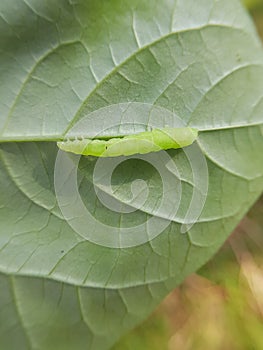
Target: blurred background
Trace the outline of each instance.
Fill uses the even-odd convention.
[[[186,279],[184,283],[169,295],[149,319],[123,338],[112,350],[197,350],[201,349],[224,350],[263,350],[263,202],[263,195],[239,225],[225,244],[212,260],[195,274]],[[263,0],[243,0],[251,14],[263,42]]]

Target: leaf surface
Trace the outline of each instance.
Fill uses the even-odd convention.
[[[18,341],[21,349],[54,349],[62,344],[63,349],[103,349],[110,345],[122,334],[146,316],[169,290],[180,283],[187,275],[201,267],[219,248],[263,190],[263,139],[262,135],[263,111],[263,52],[250,19],[237,1],[186,0],[142,1],[46,1],[23,1],[4,1],[0,6],[0,103],[0,256],[2,294],[1,302],[9,322],[1,322],[3,347],[16,349]],[[93,175],[96,164],[95,158],[81,158],[78,169],[78,189],[85,206],[96,220],[116,230],[145,224],[144,236],[150,235],[146,222],[154,216],[156,225],[168,222],[161,234],[143,244],[134,247],[114,248],[99,245],[86,239],[72,228],[58,206],[54,184],[54,174],[58,149],[54,141],[61,140],[80,121],[88,118],[88,127],[81,130],[84,137],[92,137],[113,124],[112,132],[117,136],[134,133],[136,129],[135,119],[147,125],[147,116],[136,114],[128,127],[118,115],[105,115],[108,106],[131,103],[167,109],[170,122],[174,112],[184,124],[201,130],[198,142],[184,150],[172,150],[167,153],[177,166],[177,179],[169,184],[169,193],[173,193],[179,205],[176,211],[172,200],[165,203],[162,211],[155,215],[155,209],[160,203],[163,192],[162,177],[155,168],[139,159],[132,159],[121,164],[116,168],[111,181],[111,191],[100,182],[94,187]],[[196,223],[185,233],[180,232],[183,224],[187,224],[187,214],[195,189],[206,201]],[[203,154],[208,172],[207,192],[196,183],[188,155],[195,159],[196,154]],[[142,179],[150,191],[143,206],[137,207],[137,201],[131,202],[134,181]],[[111,211],[97,199],[98,192],[113,203],[129,204],[136,211],[126,214]],[[159,127],[166,127],[166,118],[158,118]],[[17,338],[8,336],[12,327],[16,327]],[[77,208],[72,213],[72,220],[79,220]],[[91,230],[91,222],[82,226],[85,231]],[[127,291],[132,301],[122,298]],[[146,290],[155,287],[154,296]],[[70,197],[67,204],[73,204],[75,197]],[[109,305],[103,309],[102,299]],[[204,169],[200,166],[198,172],[202,175]],[[60,172],[61,183],[66,180]],[[104,108],[103,119],[99,108]],[[170,219],[170,212],[176,214]]]

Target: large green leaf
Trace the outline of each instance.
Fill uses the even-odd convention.
[[[169,290],[181,282],[186,275],[196,270],[214,254],[262,191],[263,183],[262,149],[263,97],[263,51],[249,18],[237,1],[219,0],[107,1],[39,1],[2,1],[0,8],[0,99],[0,139],[2,143],[0,153],[0,264],[2,292],[2,335],[0,343],[3,348],[17,349],[16,341],[27,349],[85,349],[102,349],[112,344],[118,336],[146,316]],[[115,123],[114,134],[133,133],[134,126],[124,129],[120,118],[110,115],[102,121],[100,108],[127,102],[158,106],[177,114],[186,125],[198,128],[201,132],[197,143],[187,149],[192,158],[201,154],[205,157],[209,176],[208,192],[201,192],[199,198],[206,196],[205,205],[196,223],[184,234],[180,233],[194,192],[197,187],[186,153],[181,150],[167,152],[178,168],[177,182],[169,184],[177,197],[178,183],[183,188],[178,210],[172,220],[167,221],[166,214],[174,209],[170,202],[165,204],[164,211],[154,218],[156,225],[168,222],[161,235],[143,244],[129,248],[111,248],[91,242],[74,230],[63,216],[57,202],[54,186],[54,175],[57,153],[56,140],[60,139],[79,121],[88,116],[88,128],[82,130],[83,136],[90,137]],[[142,178],[149,187],[149,195],[144,205],[133,213],[125,214],[111,211],[98,200],[93,184],[93,175],[96,162],[93,158],[83,158],[79,162],[78,182],[81,198],[94,218],[108,227],[125,228],[142,225],[151,218],[163,192],[162,178],[155,168],[139,159],[130,159],[116,168],[112,180],[113,194],[98,183],[95,188],[112,201],[125,202],[131,198],[131,185],[137,178]],[[15,326],[19,335],[16,339],[7,335]],[[71,221],[79,219],[77,209],[73,209]],[[147,116],[138,114],[136,118],[145,122]],[[146,292],[153,286],[155,290],[154,297]],[[166,126],[167,119],[160,118],[159,125]],[[91,223],[81,227],[89,233]],[[127,292],[132,301],[122,297]],[[109,307],[102,303],[107,297]],[[58,175],[65,182],[62,171]],[[67,201],[74,204],[74,196]],[[145,223],[145,236],[149,232]],[[62,340],[61,332],[67,335]]]
[[[41,349],[60,350],[106,349],[116,341],[122,332],[126,331],[146,317],[167,293],[169,287],[162,283],[124,289],[118,289],[84,288],[57,282],[46,279],[0,275],[0,330],[1,334],[0,343],[0,349]]]

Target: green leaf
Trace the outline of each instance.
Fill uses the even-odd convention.
[[[242,1],[247,8],[251,11],[252,9],[252,11],[258,8],[262,7],[263,3],[262,5],[262,0],[244,0]]]
[[[84,288],[44,279],[28,277],[8,276],[0,274],[0,306],[1,310],[0,317],[0,347],[4,349],[48,349],[52,350],[61,349],[65,350],[100,349],[108,349],[119,337],[120,333],[129,329],[146,317],[167,293],[167,287],[162,283],[124,289],[116,289]]]
[[[132,101],[152,103],[166,107],[175,112],[186,122],[199,128],[206,129],[246,125],[251,112],[251,107],[257,103],[249,124],[262,122],[259,101],[263,83],[258,78],[262,71],[262,50],[250,21],[237,1],[215,1],[205,0],[199,4],[192,1],[154,1],[150,4],[145,1],[114,1],[110,3],[102,0],[98,2],[78,1],[70,2],[61,0],[55,3],[51,1],[5,2],[1,5],[0,39],[2,44],[0,65],[1,81],[0,140],[12,141],[17,140],[44,140],[61,138],[72,123],[89,112],[109,104]],[[85,131],[87,138],[92,131],[92,125],[90,130]],[[208,110],[204,116],[200,115],[203,109]],[[226,105],[222,110],[222,99]],[[246,84],[241,84],[247,79]]]
[[[0,4],[0,100],[0,253],[2,309],[7,310],[1,324],[1,346],[10,349],[22,348],[55,349],[85,349],[92,341],[91,349],[106,349],[122,334],[150,313],[165,294],[208,260],[219,248],[262,191],[263,185],[262,147],[263,99],[263,51],[251,21],[238,1],[153,0],[75,1],[14,1]],[[151,165],[140,159],[131,159],[116,166],[111,181],[111,190],[99,179],[95,187],[93,175],[97,165],[95,158],[82,158],[78,166],[77,183],[81,199],[93,217],[108,228],[99,232],[106,238],[109,233],[144,225],[143,238],[151,237],[146,222],[153,217],[155,227],[163,227],[161,234],[137,246],[111,247],[86,239],[93,231],[93,220],[86,222],[74,200],[78,199],[68,186],[69,178],[62,168],[56,173],[57,147],[55,141],[62,139],[69,132],[78,137],[77,122],[87,120],[86,128],[79,128],[83,136],[88,138],[113,126],[112,133],[117,136],[135,133],[135,121],[149,127],[148,113],[140,114],[135,108],[127,126],[120,115],[107,113],[111,109],[131,102],[136,106],[154,106],[168,112],[154,121],[162,128],[175,121],[172,116],[177,115],[183,123],[201,131],[198,142],[184,150],[171,150],[165,155],[177,165],[177,178],[169,183],[162,211],[156,212],[166,185],[154,165],[165,160],[164,156],[156,154]],[[149,189],[148,198],[141,207],[133,196],[133,184],[140,178]],[[197,192],[197,205],[205,198],[204,207],[193,227],[188,216],[192,195]],[[112,211],[97,199],[98,193],[112,204],[138,209],[131,213]],[[66,220],[58,202],[58,188],[65,207],[72,205],[71,217]],[[206,174],[206,164],[209,176],[208,188],[201,186]],[[196,183],[193,166],[198,169],[200,183]],[[8,335],[16,325],[17,339]],[[62,188],[54,186],[54,172]],[[100,168],[108,170],[112,163],[108,161]],[[76,221],[84,235],[73,229]],[[204,164],[193,162],[203,155]],[[128,302],[121,295],[125,292],[130,293]],[[188,233],[182,234],[182,225],[186,225]],[[146,291],[155,287],[154,297]],[[107,295],[108,308],[101,303]],[[68,158],[74,164],[78,159]],[[135,187],[143,193],[144,187]]]

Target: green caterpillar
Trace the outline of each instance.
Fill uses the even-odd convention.
[[[135,154],[142,154],[164,150],[181,148],[192,144],[197,138],[199,132],[195,129],[187,127],[181,128],[167,128],[169,127],[161,129],[157,128],[150,131],[143,132],[122,137],[107,139],[109,140],[95,139],[71,140],[56,143],[59,148],[65,151],[83,155],[89,155],[99,157],[106,157],[127,156]]]

